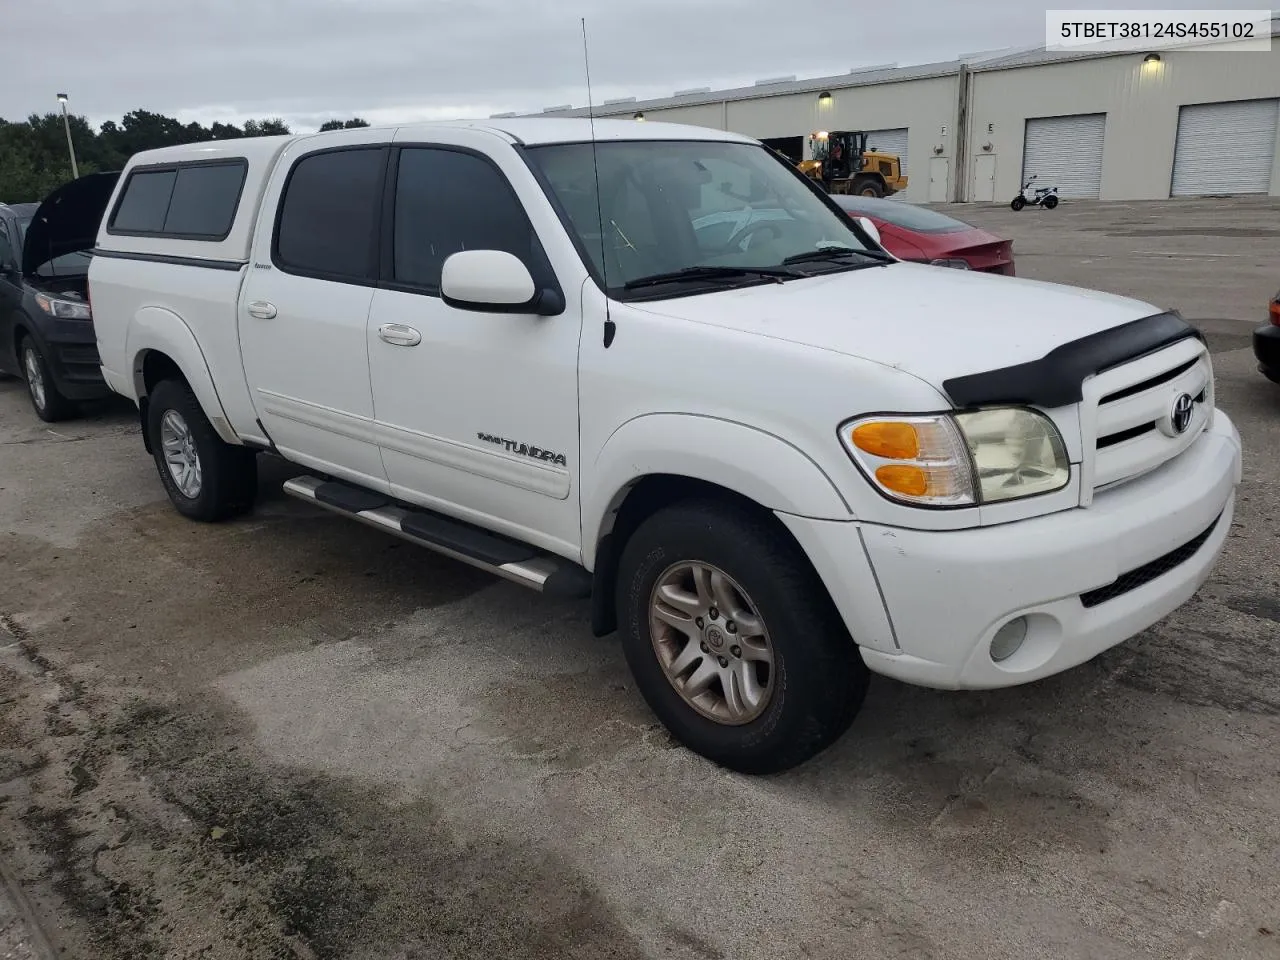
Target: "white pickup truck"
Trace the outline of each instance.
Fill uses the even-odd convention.
[[[744,772],[776,771],[804,761],[843,734],[861,705],[870,671],[938,688],[991,688],[1028,682],[1084,662],[1174,611],[1206,580],[1228,534],[1241,467],[1239,434],[1215,404],[1211,361],[1202,337],[1176,314],[1103,293],[896,261],[878,246],[873,226],[847,218],[819,189],[755,140],[692,126],[534,119],[410,126],[198,144],[135,155],[120,178],[98,237],[88,283],[105,381],[139,406],[146,442],[172,503],[186,516],[212,522],[252,509],[259,452],[277,454],[308,472],[286,483],[287,493],[551,595],[590,598],[595,632],[619,632],[640,693],[680,742],[716,762]]]

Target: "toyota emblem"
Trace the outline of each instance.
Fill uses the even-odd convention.
[[[1191,424],[1193,418],[1194,400],[1189,394],[1183,393],[1175,398],[1170,416],[1170,422],[1175,434],[1180,435],[1186,432]]]

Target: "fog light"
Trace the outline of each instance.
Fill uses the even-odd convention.
[[[997,663],[1006,660],[1018,651],[1026,638],[1028,624],[1025,617],[1018,617],[1005,624],[997,631],[990,644],[990,655],[992,660]]]

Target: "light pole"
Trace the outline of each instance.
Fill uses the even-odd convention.
[[[60,104],[68,146],[73,176],[73,179],[78,179],[79,175],[67,110],[67,104],[68,98],[66,93],[57,93],[57,99]]]

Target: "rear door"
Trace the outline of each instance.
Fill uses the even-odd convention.
[[[365,331],[376,280],[377,235],[389,133],[382,131],[354,131],[335,143],[333,138],[299,141],[283,155],[265,196],[248,275],[242,289],[238,320],[245,373],[257,415],[277,448],[291,460],[384,492],[388,487],[375,432]]]

